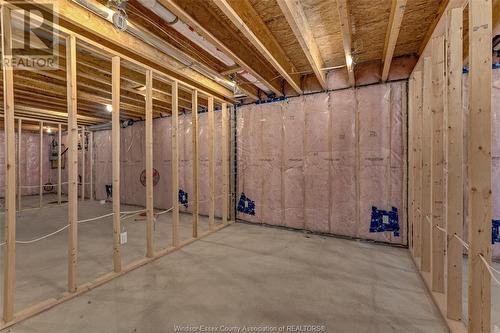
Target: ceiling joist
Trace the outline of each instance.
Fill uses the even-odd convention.
[[[399,34],[403,17],[405,10],[407,0],[392,0],[391,10],[389,24],[387,30],[383,55],[382,62],[383,60],[382,78],[381,76],[382,82],[387,81],[388,76],[394,52]]]
[[[306,17],[303,8],[298,0],[276,0],[287,21],[298,41],[320,85],[323,89],[327,89],[325,72],[321,69],[324,67],[324,62],[320,53],[320,51]]]
[[[271,91],[278,96],[282,96],[282,90],[280,84],[275,78],[276,74],[265,67],[240,39],[239,36],[227,27],[217,22],[216,16],[207,5],[204,1],[192,0],[184,0],[177,2],[173,0],[158,0],[161,4],[175,15],[182,21],[191,27],[208,41],[214,45],[232,59],[236,63],[253,76]]]
[[[88,10],[69,0],[58,1],[59,26],[71,30],[88,38],[94,40],[99,40],[101,44],[152,67],[163,71],[167,74],[177,78],[181,78],[189,84],[195,86],[208,90],[219,96],[229,99],[233,99],[233,92],[216,82],[179,62],[172,57],[143,41],[129,34],[116,30],[111,23],[105,20]],[[102,7],[98,2],[93,1],[92,3],[99,8]]]
[[[350,11],[348,3],[348,0],[337,0],[337,9],[340,21],[341,30],[346,63],[347,71],[348,71],[349,83],[351,86],[355,86],[355,82],[354,67],[352,55],[352,41],[351,20]]]
[[[302,94],[300,79],[300,75],[295,67],[291,62],[267,26],[248,0],[212,0],[218,7],[245,36],[251,43],[266,59],[289,84],[296,93]]]

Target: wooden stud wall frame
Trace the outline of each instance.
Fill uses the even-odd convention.
[[[4,275],[3,314],[0,326],[1,330],[68,300],[109,281],[220,230],[233,222],[224,214],[225,223],[216,226],[213,222],[208,232],[198,233],[198,203],[199,179],[198,175],[199,147],[197,136],[193,141],[193,157],[195,162],[193,168],[195,209],[193,213],[193,238],[181,241],[179,235],[179,209],[177,197],[178,189],[178,163],[174,163],[172,168],[173,186],[174,219],[172,245],[163,250],[155,251],[152,236],[153,218],[153,208],[152,183],[147,185],[146,257],[123,267],[119,241],[120,223],[119,133],[120,125],[120,64],[122,59],[146,70],[146,105],[145,109],[146,121],[146,161],[148,174],[152,176],[152,146],[153,139],[152,122],[152,79],[155,74],[162,80],[168,81],[172,86],[172,100],[173,124],[177,124],[178,114],[178,90],[189,91],[193,97],[193,128],[197,129],[198,108],[197,103],[198,96],[204,96],[208,99],[212,118],[214,99],[222,104],[227,113],[228,101],[180,81],[162,72],[99,44],[88,38],[60,26],[56,26],[66,42],[67,114],[67,124],[50,120],[33,119],[14,116],[14,80],[12,69],[3,64],[4,117],[6,137],[6,157],[5,162],[9,167],[5,168],[6,188],[6,206],[5,221],[6,235]],[[67,160],[68,178],[68,260],[67,291],[57,298],[51,298],[16,312],[14,304],[15,297],[16,205],[21,209],[20,196],[16,198],[16,188],[20,195],[20,183],[16,183],[15,118],[20,129],[24,120],[35,121],[40,124],[40,136],[42,137],[44,124],[57,124],[59,144],[61,142],[63,127],[67,127],[67,136],[68,156]],[[77,109],[77,80],[76,69],[77,46],[80,42],[112,57],[112,105],[113,213],[114,238],[110,240],[110,245],[113,249],[113,270],[91,282],[80,284],[78,280],[78,199],[79,195],[78,166],[78,137],[79,133]],[[10,5],[1,5],[2,55],[4,59],[11,54],[12,44],[10,14]],[[89,135],[89,151],[87,156],[90,160],[90,193],[86,193],[84,176],[81,182],[80,197],[93,199],[93,133],[83,127],[80,129],[82,136]],[[228,211],[231,204],[229,190],[230,176],[228,167],[223,170],[224,178],[224,211]],[[223,131],[223,158],[228,161],[229,117],[225,113]],[[58,149],[57,192],[57,202],[62,205],[61,172],[61,148],[60,144]],[[178,131],[172,130],[173,161],[178,161]],[[215,199],[213,184],[210,189],[211,204]],[[211,160],[214,164],[214,157],[211,153]],[[216,142],[211,142],[210,147],[214,146]],[[153,177],[147,177],[151,182]]]
[[[410,160],[413,166],[409,181],[411,197],[410,213],[410,252],[423,279],[451,332],[488,333],[491,326],[491,277],[487,267],[491,262],[491,104],[491,66],[492,3],[488,0],[450,0],[445,11],[410,77],[409,94],[410,115],[409,132]],[[468,2],[469,9],[469,105],[468,142],[464,142],[464,119],[462,102],[463,32],[463,11]],[[466,144],[469,148],[469,206],[468,245],[464,240],[464,158],[463,149]],[[462,286],[462,269],[464,246],[468,248],[468,280],[467,301],[468,323],[463,322],[462,314],[463,291]]]

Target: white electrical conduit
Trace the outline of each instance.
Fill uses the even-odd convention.
[[[16,244],[29,244],[37,242],[43,240],[59,233],[68,228],[70,224],[68,224],[53,232],[43,236],[30,240],[26,241],[22,241],[16,240]],[[132,217],[140,214],[146,212],[146,209],[140,209],[142,210],[128,211],[124,211],[120,212],[120,217],[122,221],[126,220]],[[114,215],[114,213],[109,213],[107,214],[87,219],[77,221],[78,224],[91,222],[109,217]],[[169,209],[156,213],[157,216],[167,213],[173,210],[173,207],[169,208]],[[1,242],[0,246],[4,246],[7,242]],[[208,202],[209,200],[199,201],[198,203]],[[222,198],[222,195],[214,198],[215,199]]]
[[[487,260],[483,257],[484,256],[480,254],[478,255],[484,264],[488,271],[492,279],[500,286],[500,280],[496,277],[494,273],[499,274],[500,276],[500,272],[487,262]],[[470,249],[470,245],[457,235],[455,234],[453,235],[462,245],[462,246],[468,250]],[[448,235],[447,230],[439,226],[435,225],[434,227],[445,234],[446,235]]]
[[[43,240],[59,233],[68,228],[70,224],[68,224],[53,232],[43,236],[30,240],[24,241],[16,240],[16,244],[31,244]],[[121,218],[123,220],[137,215],[146,211],[146,209],[141,209],[143,210],[127,211],[120,212]],[[104,215],[82,220],[77,221],[78,224],[94,221],[108,217],[114,215],[114,213],[109,213]],[[7,242],[1,242],[0,246],[4,246]]]

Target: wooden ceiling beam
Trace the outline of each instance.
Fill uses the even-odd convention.
[[[151,45],[135,37],[130,34],[121,32],[114,28],[113,24],[103,19],[97,15],[74,2],[69,0],[58,1],[57,12],[59,19],[59,25],[62,29],[66,29],[82,36],[86,37],[90,40],[138,61],[165,73],[165,74],[181,80],[188,84],[210,92],[219,97],[226,99],[232,100],[234,95],[232,91],[209,78],[188,67]],[[92,4],[99,8],[106,8],[96,1],[92,1]],[[40,7],[41,12],[46,10]]]
[[[214,45],[228,56],[236,63],[253,76],[277,96],[283,96],[281,84],[276,78],[276,73],[272,71],[262,64],[257,54],[254,54],[235,32],[228,27],[220,24],[216,19],[217,17],[204,1],[194,0],[159,0],[157,1],[169,10],[181,20]]]
[[[34,115],[47,118],[53,120],[57,119],[66,120],[67,118],[67,113],[50,110],[29,106],[20,105],[15,107],[15,111],[16,115],[24,114],[25,115]],[[97,123],[102,122],[103,118],[82,115],[78,115],[78,120],[84,123],[94,124]],[[3,110],[1,107],[0,110],[3,114]],[[39,119],[44,121],[44,118]]]
[[[402,20],[404,15],[407,0],[392,0],[392,4],[391,9],[390,18],[386,33],[384,50],[382,59],[383,63],[382,76],[381,75],[382,82],[386,82],[388,77],[389,72],[397,41],[401,27]]]
[[[212,0],[217,6],[246,37],[250,42],[266,59],[289,84],[296,93],[302,94],[300,75],[295,67],[259,15],[248,0]]]
[[[322,58],[320,51],[306,17],[303,8],[298,0],[276,0],[281,9],[290,27],[294,33],[317,79],[321,87],[326,90],[327,88],[325,72],[321,69],[324,67],[324,61]]]
[[[348,71],[349,83],[351,86],[355,86],[355,82],[354,67],[352,55],[352,39],[351,18],[349,5],[347,0],[337,0],[337,9],[340,21],[340,26],[342,35],[343,45],[347,70]]]
[[[66,96],[66,92],[63,86],[56,84],[52,82],[43,82],[39,79],[35,79],[26,75],[26,73],[23,73],[23,76],[19,76],[19,74],[15,72],[15,80],[14,78],[15,87],[24,87],[30,89],[38,89],[42,91],[47,91],[58,95],[59,96]],[[97,94],[87,92],[82,89],[79,89],[78,94],[78,99],[86,100],[87,101],[97,103],[104,105],[111,104],[111,100],[109,97],[105,97]],[[128,110],[133,111],[137,114],[144,114],[144,108],[134,104],[121,102],[122,108]]]

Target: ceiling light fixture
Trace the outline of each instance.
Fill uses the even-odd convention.
[[[352,65],[353,61],[353,60],[351,55],[347,55],[346,58],[346,63],[349,68]]]

